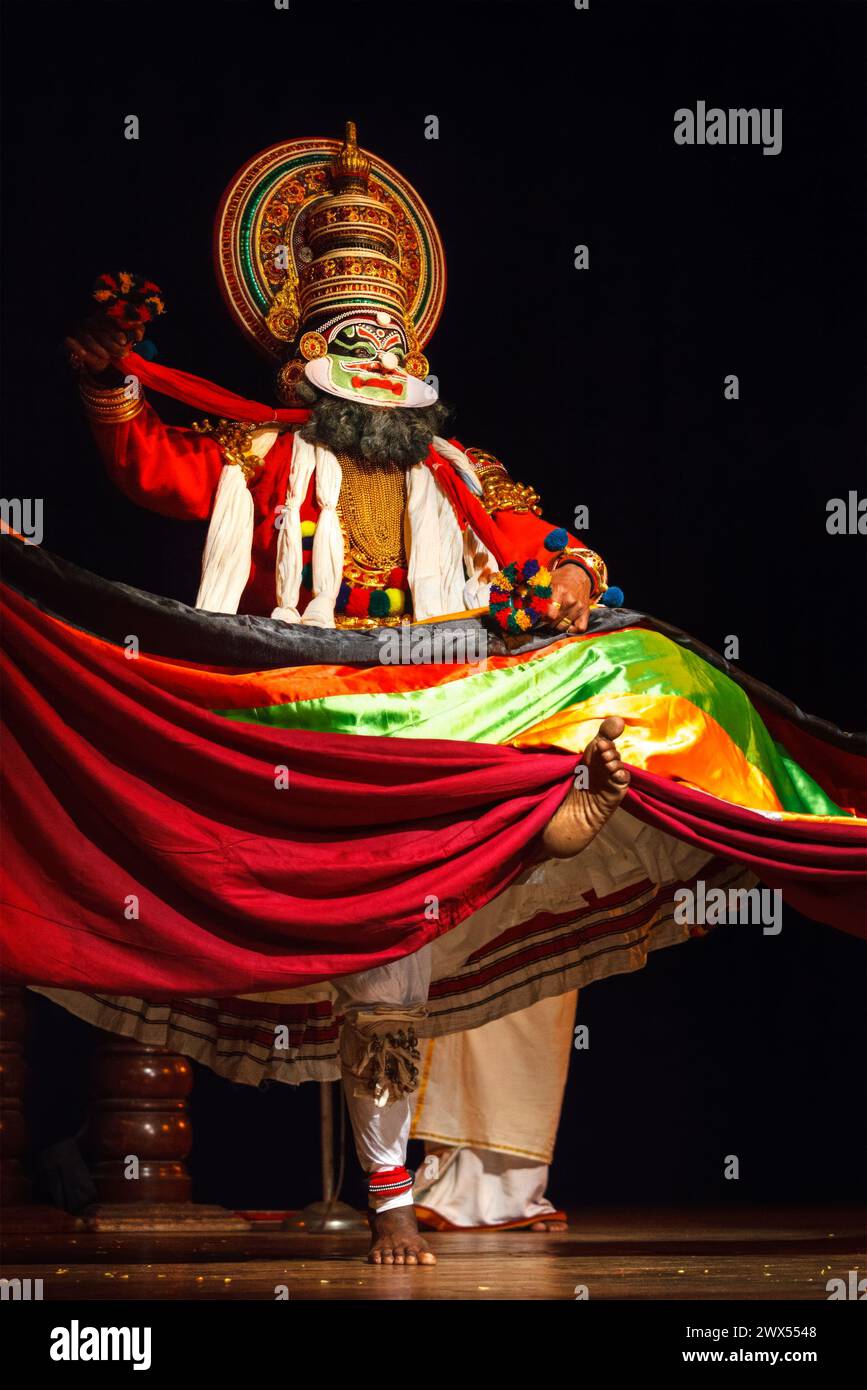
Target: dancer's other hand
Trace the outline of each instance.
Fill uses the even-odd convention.
[[[549,606],[549,615],[545,624],[566,635],[587,631],[590,605],[591,583],[589,576],[579,564],[566,563],[559,566],[552,574],[552,596]]]

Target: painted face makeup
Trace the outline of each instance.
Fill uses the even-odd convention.
[[[324,392],[340,397],[388,407],[416,407],[432,405],[438,398],[438,394],[432,386],[408,374],[399,366],[388,365],[379,357],[347,357],[329,353],[306,364],[305,375],[310,382]]]
[[[386,314],[361,316],[335,325],[326,337],[328,352],[308,362],[304,370],[307,379],[324,392],[347,399],[389,407],[417,407],[430,405],[439,398],[435,388],[405,370],[402,364],[407,352],[407,343],[403,327]]]

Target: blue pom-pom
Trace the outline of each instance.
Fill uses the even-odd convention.
[[[143,357],[146,361],[153,361],[158,355],[156,344],[150,338],[145,338],[135,345],[134,351]]]
[[[349,585],[344,579],[341,583],[335,602],[335,609],[341,611],[345,608],[349,600],[351,590]]]
[[[523,570],[523,578],[525,582],[529,582],[541,567],[539,563],[535,558],[531,558],[524,563]]]
[[[602,595],[599,601],[603,605],[614,608],[618,608],[624,606],[625,598],[623,591],[617,586],[610,586]]]
[[[569,537],[567,531],[562,528],[556,528],[549,533],[544,542],[545,547],[548,551],[553,552],[562,550],[569,545]]]

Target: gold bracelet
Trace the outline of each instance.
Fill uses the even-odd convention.
[[[90,418],[98,423],[117,424],[134,418],[143,408],[144,402],[139,385],[126,385],[116,388],[103,388],[96,385],[91,378],[82,373],[79,379],[80,394],[85,411]]]
[[[554,562],[555,569],[564,563],[570,560],[579,564],[588,574],[591,579],[591,602],[595,602],[608,588],[607,568],[601,557],[590,549],[585,547],[572,547],[566,546]]]

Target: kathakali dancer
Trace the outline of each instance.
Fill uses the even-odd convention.
[[[559,1219],[544,1194],[570,1050],[577,988],[644,963],[650,950],[702,934],[761,879],[816,919],[851,928],[866,867],[862,743],[794,707],[679,631],[626,608],[599,555],[541,513],[538,496],[490,453],[446,436],[447,416],[423,351],[441,313],[445,284],[443,249],[428,208],[398,171],[358,146],[351,123],[344,138],[284,141],[249,160],[228,186],[217,217],[216,254],[223,293],[246,337],[276,360],[279,407],[267,406],[151,360],[144,325],[163,308],[157,286],[126,273],[100,277],[97,313],[69,343],[97,444],[112,478],[133,501],[169,517],[209,522],[196,609],[105,581],[8,537],[6,572],[10,808],[20,809],[6,857],[7,969],[96,1025],[181,1050],[240,1082],[342,1078],[359,1157],[368,1178],[373,1263],[434,1263],[417,1225],[406,1148],[411,1129],[428,1147],[415,1194],[423,1220],[437,1229],[538,1224]],[[145,392],[163,393],[209,414],[189,429],[164,425]],[[719,909],[698,919],[683,908],[690,893]]]

